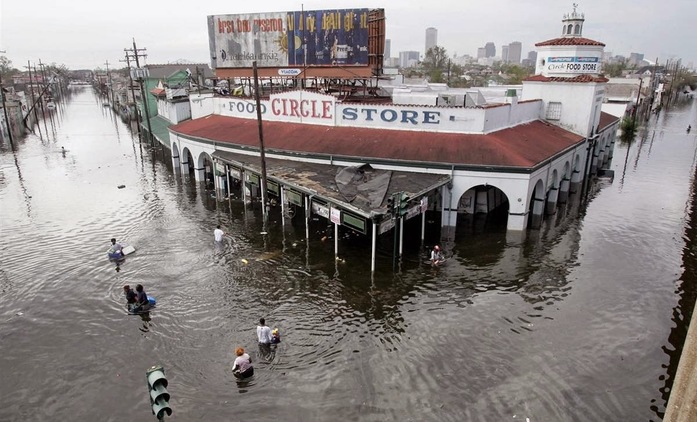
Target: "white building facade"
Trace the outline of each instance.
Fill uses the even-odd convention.
[[[272,125],[276,132],[311,139],[318,138],[317,143],[302,150],[286,150],[282,139],[275,139],[276,147],[266,154],[266,158],[347,166],[368,163],[374,168],[390,171],[412,172],[416,178],[420,174],[439,174],[450,177],[450,182],[423,196],[429,210],[439,211],[444,233],[454,233],[459,215],[466,214],[488,213],[505,206],[508,214],[507,227],[513,231],[522,231],[532,222],[555,212],[558,203],[565,202],[571,193],[578,190],[585,177],[605,165],[610,157],[618,122],[600,113],[606,79],[599,75],[603,44],[582,37],[583,16],[575,11],[564,17],[563,37],[538,44],[537,74],[524,82],[522,90],[506,88],[501,100],[473,106],[444,107],[430,102],[434,96],[412,96],[403,104],[345,103],[328,94],[298,90],[275,94],[259,102],[262,120]],[[196,180],[205,180],[205,163],[221,151],[252,156],[260,153],[247,143],[251,125],[246,122],[257,120],[257,105],[248,98],[221,97],[206,94],[190,96],[192,122],[185,122],[170,129],[174,169],[194,168]],[[363,147],[361,157],[346,153],[346,144],[374,145],[375,151]],[[544,158],[524,158],[538,146],[549,151]],[[410,157],[419,156],[423,159],[400,157],[399,145],[415,149]],[[393,157],[380,156],[380,151],[396,145]],[[218,188],[225,184],[227,177],[219,174],[215,181]],[[452,156],[461,153],[473,161],[459,162]],[[307,130],[284,129],[282,125],[293,125]],[[452,148],[454,154],[438,150]]]

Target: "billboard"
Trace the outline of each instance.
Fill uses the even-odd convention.
[[[252,68],[252,62],[256,60],[259,67],[314,66],[367,66],[369,62],[368,46],[369,42],[368,19],[369,9],[341,9],[335,10],[300,11],[208,16],[209,44],[213,68]]]

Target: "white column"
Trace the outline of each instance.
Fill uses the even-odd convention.
[[[373,222],[372,235],[371,259],[371,273],[375,273],[376,255],[376,240],[377,236],[378,226],[376,222]]]
[[[282,227],[285,228],[286,212],[285,194],[285,190],[283,186],[281,184],[279,187],[280,191],[281,211],[281,217]]]
[[[335,261],[338,257],[338,247],[339,229],[339,225],[335,223],[335,237],[334,235],[335,241]]]
[[[305,222],[306,228],[305,226],[306,234],[306,242],[309,246],[309,225],[311,212],[310,203],[311,198],[309,196],[305,196],[304,198],[305,204]]]

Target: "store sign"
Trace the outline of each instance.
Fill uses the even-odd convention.
[[[362,234],[367,234],[367,222],[364,217],[346,212],[342,212],[342,224],[347,227],[351,228],[356,231]]]
[[[289,189],[284,190],[287,201],[290,203],[301,207],[303,206],[303,194]]]
[[[240,180],[242,179],[241,175],[241,171],[239,169],[231,168],[230,167],[229,172],[230,176],[235,179]]]
[[[284,69],[278,69],[278,74],[282,76],[296,76],[302,73],[302,69],[286,68]]]
[[[341,210],[336,208],[331,207],[331,215],[330,220],[332,223],[340,225],[341,223]]]
[[[591,57],[569,56],[567,57],[548,57],[546,61],[545,68],[548,72],[555,73],[579,73],[583,74],[588,73],[599,73],[601,68],[599,57]]]
[[[329,219],[329,208],[325,205],[313,201],[311,206],[312,210],[313,213],[325,218]]]
[[[280,121],[296,123],[304,123],[328,125],[333,125],[335,120],[335,97],[306,91],[299,90],[271,95],[269,100],[260,101],[260,107],[262,118],[267,121]],[[247,100],[230,99],[224,105],[221,114],[226,116],[257,119],[257,107],[255,103]]]

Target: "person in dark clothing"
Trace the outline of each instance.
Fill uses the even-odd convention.
[[[127,306],[129,310],[131,310],[136,307],[137,295],[135,291],[128,285],[126,285],[123,287],[127,302]]]
[[[124,285],[123,290],[124,288],[124,293],[127,299],[127,303],[132,304],[130,303],[134,304],[136,303],[137,295],[135,291],[128,285]]]
[[[150,303],[146,293],[142,285],[140,283],[136,287],[136,301],[134,309],[133,307],[133,312],[144,312],[150,308]]]

